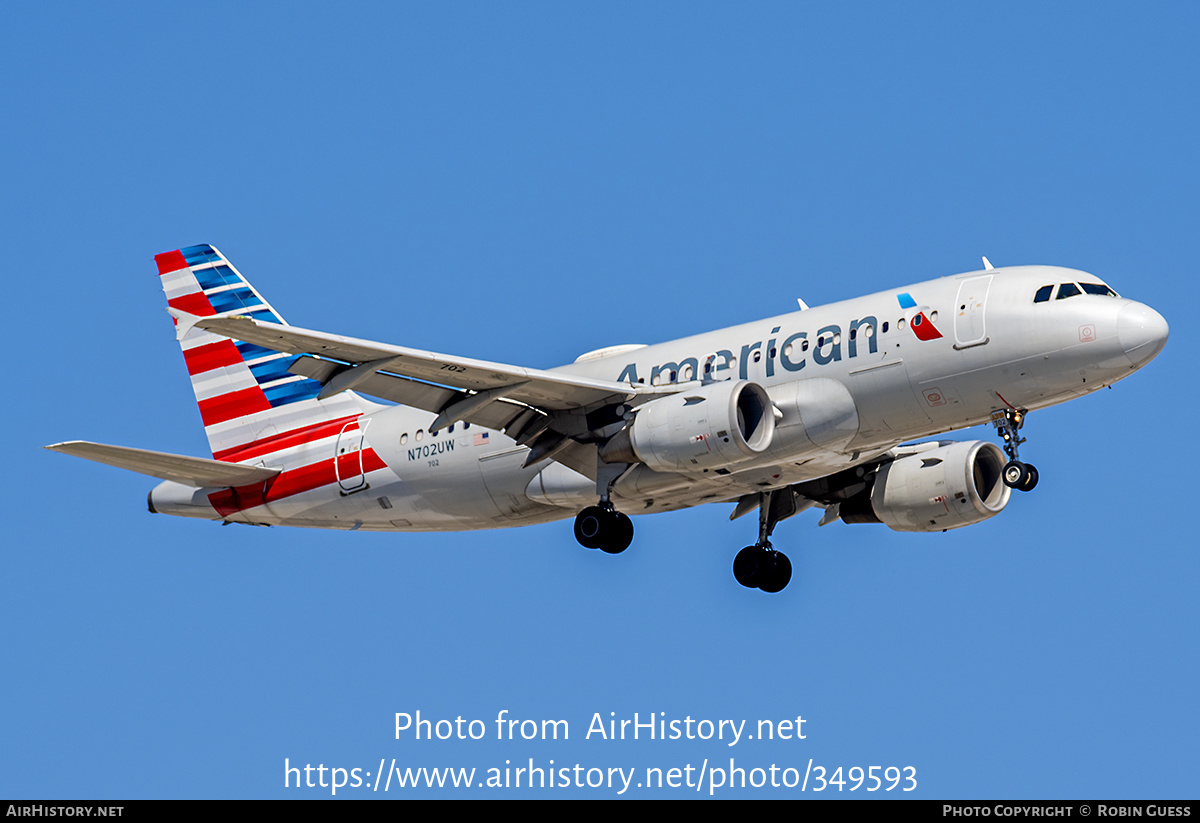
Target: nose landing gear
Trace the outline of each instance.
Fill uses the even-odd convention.
[[[1003,482],[1011,488],[1024,492],[1032,491],[1038,481],[1038,471],[1033,465],[1019,461],[1018,448],[1020,444],[1026,442],[1025,438],[1020,438],[1018,433],[1024,422],[1026,412],[1010,408],[992,412],[991,421],[1003,443],[1003,449],[1009,460],[1003,470]]]
[[[1005,465],[1003,472],[1004,483],[1010,487],[1020,491],[1031,491],[1036,485],[1038,481],[1038,471],[1032,464],[1027,464],[1014,460]]]

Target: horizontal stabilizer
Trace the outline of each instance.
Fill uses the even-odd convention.
[[[280,473],[280,469],[258,467],[207,459],[83,441],[70,441],[44,447],[50,450],[71,455],[194,487],[234,487],[265,481]]]

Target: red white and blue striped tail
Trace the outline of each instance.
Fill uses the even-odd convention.
[[[316,399],[322,385],[313,380],[288,373],[297,357],[193,328],[181,336],[180,343],[213,456],[219,460],[238,462],[309,439],[334,423],[347,424],[375,406],[351,392],[342,392],[323,400]],[[208,245],[198,245],[156,255],[159,274],[170,308],[196,316],[247,315],[257,320],[287,325],[271,306],[218,250]]]

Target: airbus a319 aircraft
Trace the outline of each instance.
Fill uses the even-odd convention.
[[[542,371],[344,337],[289,326],[218,250],[200,244],[155,256],[212,453],[207,459],[78,441],[46,447],[162,479],[148,496],[149,511],[233,523],[382,531],[436,531],[509,527],[575,517],[575,536],[581,545],[618,555],[633,542],[632,514],[661,512],[713,502],[734,503],[731,519],[758,511],[757,540],[734,556],[733,575],[744,586],[778,593],[791,580],[791,562],[769,542],[776,523],[814,505],[825,510],[820,522],[882,523],[897,531],[936,532],[978,523],[1003,511],[1014,489],[1030,492],[1038,482],[1037,468],[1019,459],[1025,415],[1108,386],[1149,363],[1167,343],[1168,325],[1156,310],[1120,296],[1096,276],[1077,270],[1046,266],[992,267],[924,282],[796,312],[655,345],[621,345],[588,352],[569,365]],[[1002,442],[911,441],[991,421]]]

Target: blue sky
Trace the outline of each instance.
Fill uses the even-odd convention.
[[[7,535],[0,553],[0,797],[326,797],[329,789],[284,789],[284,760],[375,772],[381,759],[416,767],[593,767],[784,766],[915,766],[919,797],[1196,797],[1199,563],[1192,533],[1195,259],[1200,119],[1195,4],[755,4],[748,9],[708,4],[157,4],[4,4],[0,225],[7,277],[5,426]],[[734,553],[755,538],[751,521],[728,522],[729,505],[635,519],[636,543],[620,558],[578,548],[569,524],[465,534],[364,534],[228,527],[146,514],[147,478],[39,450],[47,443],[80,438],[205,456],[205,439],[154,271],[153,254],[198,242],[217,245],[292,324],[526,366],[553,367],[601,345],[662,340],[814,305],[978,267],[984,253],[997,265],[1043,263],[1084,268],[1164,313],[1172,339],[1156,362],[1113,389],[1030,416],[1022,456],[1040,467],[1041,485],[989,522],[941,535],[900,535],[880,526],[817,526],[814,511],[781,524],[774,537],[796,566],[792,585],[775,597],[740,589],[729,572]],[[593,713],[622,718],[805,719],[805,741],[585,741]],[[431,718],[568,720],[569,742],[395,740],[395,712]],[[611,797],[612,789],[471,790],[430,795]],[[717,790],[717,796],[797,796],[795,789]],[[695,796],[693,789],[632,789],[632,796]]]

